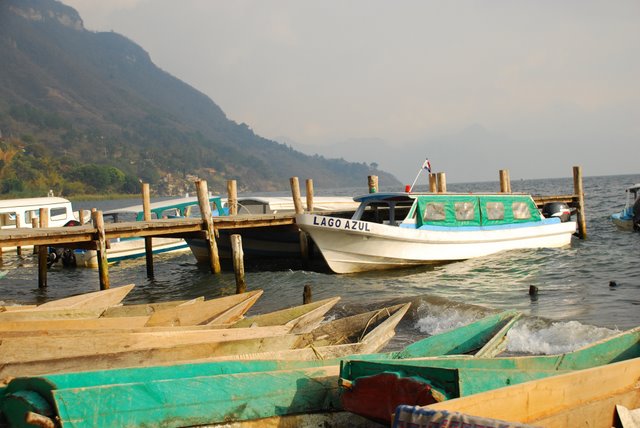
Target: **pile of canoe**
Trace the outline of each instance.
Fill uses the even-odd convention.
[[[571,352],[555,355],[485,358],[427,358],[408,360],[367,360],[356,357],[343,361],[340,378],[342,404],[346,410],[373,420],[399,427],[411,426],[416,427],[437,425],[440,411],[448,414],[443,417],[451,419],[454,413],[468,419],[456,419],[460,424],[467,423],[473,426],[470,416],[531,424],[547,427],[567,427],[572,426],[607,427],[616,426],[614,419],[616,405],[631,409],[640,408],[640,326]],[[476,425],[486,425],[486,420],[475,420]]]
[[[519,313],[507,312],[489,316],[461,328],[424,339],[396,352],[378,353],[394,335],[395,327],[409,309],[409,302],[323,323],[323,316],[339,299],[333,298],[268,314],[249,317],[242,316],[260,295],[261,290],[207,301],[201,300],[168,304],[97,307],[66,307],[67,312],[95,310],[99,315],[81,318],[80,325],[62,324],[74,318],[52,317],[43,325],[37,315],[18,317],[16,313],[55,311],[50,306],[0,312],[0,377],[9,380],[0,391],[0,415],[9,426],[182,426],[275,419],[303,413],[338,411],[342,409],[338,385],[341,357],[356,355],[363,360],[394,360],[461,354],[493,357],[503,349],[506,334],[518,317]],[[118,318],[130,321],[107,326],[98,321]],[[208,313],[201,308],[216,308]]]

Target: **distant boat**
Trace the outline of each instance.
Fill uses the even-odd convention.
[[[545,218],[538,209],[532,197],[526,194],[462,194],[450,193],[442,194],[393,192],[368,194],[354,199],[360,202],[360,206],[351,219],[347,219],[313,214],[300,214],[295,217],[298,227],[309,234],[322,253],[330,268],[336,273],[352,273],[455,261],[484,256],[506,250],[565,246],[570,244],[572,235],[576,230],[576,221],[564,221],[559,217]]]
[[[620,229],[630,231],[634,229],[633,218],[633,209],[634,205],[640,196],[640,182],[629,187],[625,190],[626,196],[625,206],[621,211],[611,215],[611,219],[614,225]]]
[[[201,216],[197,197],[187,197],[150,203],[151,219],[175,219],[197,217]],[[107,251],[107,260],[111,263],[145,256],[145,239],[137,237],[113,239],[109,243],[110,247]],[[126,221],[142,221],[144,217],[143,205],[135,205],[103,212],[105,223],[116,223]],[[188,246],[183,238],[174,238],[154,237],[152,240],[153,254],[188,251]],[[76,249],[73,253],[75,260],[75,265],[81,267],[98,268],[97,252],[93,250]],[[214,205],[212,209],[213,216],[226,215],[226,211],[222,209],[222,202],[220,196],[213,196],[209,198],[209,203]]]

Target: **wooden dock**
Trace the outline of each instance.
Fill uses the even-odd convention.
[[[190,238],[200,238],[209,242],[210,266],[212,272],[217,274],[221,271],[216,240],[216,230],[281,226],[295,224],[295,215],[303,211],[297,176],[291,178],[292,196],[296,212],[283,214],[235,215],[232,207],[230,216],[212,216],[206,181],[196,182],[201,218],[163,219],[152,220],[149,211],[149,197],[148,184],[143,184],[143,204],[145,208],[145,220],[141,221],[104,224],[101,211],[92,212],[92,224],[70,227],[46,227],[47,223],[44,213],[40,215],[41,227],[6,229],[0,229],[0,248],[5,247],[34,245],[39,247],[39,287],[46,287],[47,257],[47,247],[52,246],[63,246],[69,248],[78,248],[97,251],[99,262],[98,266],[101,290],[109,288],[107,253],[110,239],[138,237],[147,239],[146,251],[147,271],[149,276],[153,276],[153,264],[151,240],[153,237]],[[572,208],[572,214],[576,214],[578,227],[577,234],[580,238],[586,238],[586,226],[582,180],[582,173],[580,167],[573,167],[574,195],[532,196],[540,209],[547,202],[563,202]],[[444,173],[430,174],[430,192],[446,192],[446,181]],[[500,170],[500,192],[511,193],[511,188],[507,171]],[[307,208],[313,209],[313,193],[312,184],[307,179]],[[301,234],[301,256],[308,248],[308,243]],[[229,193],[229,201],[237,200],[237,195]],[[374,185],[377,189],[377,177],[369,176],[370,183],[374,177]],[[317,212],[324,215],[338,214],[334,212]],[[240,266],[235,269],[244,269]]]

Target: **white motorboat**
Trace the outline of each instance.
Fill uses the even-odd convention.
[[[311,214],[300,214],[295,217],[299,228],[308,233],[322,253],[331,270],[337,273],[352,273],[455,261],[484,256],[506,250],[548,247],[561,247],[570,244],[572,235],[576,230],[576,222],[558,217],[545,218],[537,207],[532,197],[525,194],[425,194],[399,192],[395,193],[375,193],[353,198],[361,204],[351,219]]]

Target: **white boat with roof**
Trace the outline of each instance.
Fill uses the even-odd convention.
[[[353,199],[361,204],[351,219],[311,214],[300,214],[295,217],[298,227],[310,235],[320,250],[331,270],[337,273],[352,273],[455,261],[484,256],[507,250],[564,246],[569,245],[576,230],[576,221],[563,221],[558,217],[544,218],[531,195],[510,193],[490,194],[422,193],[392,192],[388,193],[372,193]]]
[[[40,210],[45,208],[48,219],[48,227],[62,227],[74,222],[79,222],[78,213],[74,213],[71,202],[65,198],[59,197],[50,196],[46,197],[20,198],[0,200],[0,229],[13,229],[17,227],[24,228],[32,228],[32,223],[35,219],[39,228],[40,214]],[[16,247],[15,246],[11,247],[3,247],[5,251]],[[30,248],[33,246],[26,246],[22,248]]]
[[[611,220],[615,226],[622,230],[640,230],[640,182],[625,189],[626,199],[624,208],[620,211],[611,215]],[[636,211],[634,215],[634,210]]]
[[[195,217],[199,219],[201,215],[197,197],[183,197],[154,202],[150,204],[151,219],[175,219]],[[145,239],[137,237],[113,239],[109,243],[110,247],[107,251],[107,260],[111,263],[145,256]],[[142,221],[144,217],[143,205],[140,204],[111,210],[103,212],[104,223],[112,223]],[[189,250],[187,243],[181,238],[153,237],[152,242],[153,254],[168,253],[175,253]],[[97,254],[96,250],[82,250],[78,249],[73,252],[76,266],[83,267],[98,268]],[[212,215],[226,215],[226,210],[217,208],[223,206],[220,196],[210,196],[209,201],[212,206]]]

